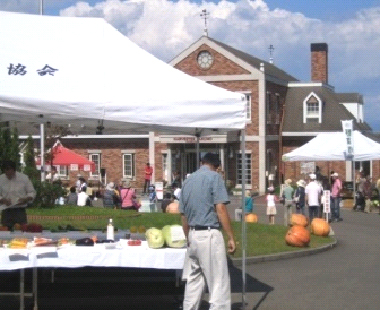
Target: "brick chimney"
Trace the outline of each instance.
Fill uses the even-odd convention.
[[[327,43],[312,43],[311,46],[311,80],[314,82],[322,82],[326,84],[328,84],[328,47]]]

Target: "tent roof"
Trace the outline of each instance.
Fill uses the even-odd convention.
[[[0,70],[0,101],[1,121],[10,120],[36,121],[38,115],[43,115],[43,120],[61,124],[84,124],[96,128],[98,119],[104,121],[103,127],[120,128],[143,132],[157,130],[193,134],[196,127],[205,133],[209,128],[212,133],[217,129],[226,130],[239,130],[245,127],[245,103],[242,99],[242,95],[214,86],[184,73],[159,60],[133,43],[101,18],[82,18],[32,15],[4,12],[0,12],[0,41],[2,45],[0,52],[0,63],[3,69]]]
[[[288,153],[283,155],[283,161],[342,161],[346,160],[345,152],[347,147],[345,134],[342,132],[336,132],[332,133],[321,133],[302,146]],[[354,161],[365,161],[369,160],[380,159],[380,144],[363,135],[358,131],[353,131]]]
[[[85,165],[89,167],[91,171],[94,171],[95,163],[82,156],[67,148],[62,146],[63,145],[57,145],[52,148],[53,152],[53,159],[52,164],[55,165],[65,166],[69,166],[72,164],[76,164],[80,170],[83,170]],[[40,158],[37,162],[37,164],[40,164]],[[47,164],[51,164],[49,160]]]

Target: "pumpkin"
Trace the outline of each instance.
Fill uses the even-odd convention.
[[[309,221],[307,217],[301,214],[292,214],[291,219],[291,225],[298,225],[306,227],[309,223]]]
[[[169,204],[166,208],[166,213],[172,213],[176,214],[180,213],[179,210],[179,204],[175,202],[173,202]]]
[[[8,231],[8,227],[6,226],[0,226],[0,231]]]
[[[256,214],[250,213],[248,214],[246,214],[245,217],[245,222],[256,223],[258,222],[258,218]]]
[[[295,225],[290,228],[285,237],[285,240],[288,245],[296,247],[306,247],[309,245],[310,239],[310,232],[303,226],[299,225]]]
[[[21,229],[21,225],[18,223],[16,223],[13,228],[15,232],[16,231],[20,231]]]
[[[311,224],[311,230],[314,235],[323,236],[328,236],[330,231],[330,226],[324,219],[318,218],[314,218]]]

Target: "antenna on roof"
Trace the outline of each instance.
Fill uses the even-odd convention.
[[[270,56],[269,63],[273,64],[274,62],[273,56],[274,52],[274,46],[271,44],[268,49],[269,51]]]
[[[204,34],[206,36],[208,36],[207,21],[207,19],[210,14],[206,9],[203,9],[201,14],[199,15],[204,19],[205,23]]]

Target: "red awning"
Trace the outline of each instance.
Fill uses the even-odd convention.
[[[70,170],[79,170],[95,172],[95,163],[80,155],[69,149],[59,145],[52,147],[53,155],[52,165],[57,166],[57,165],[62,166],[69,166]],[[35,164],[39,165],[41,164],[40,157]],[[77,165],[77,169],[71,169],[70,166]],[[51,164],[48,160],[45,164],[49,165]]]

